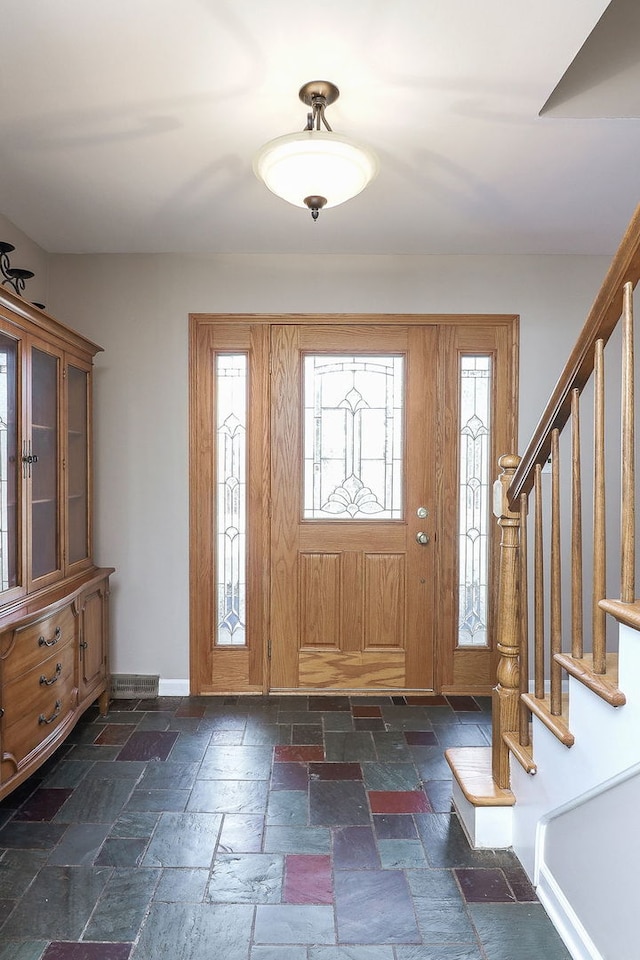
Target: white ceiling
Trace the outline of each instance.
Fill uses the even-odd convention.
[[[456,253],[612,253],[640,196],[640,119],[578,119],[539,113],[609,4],[604,0],[326,0],[316,5],[279,0],[0,0],[0,211],[50,252],[320,252],[421,254]],[[307,111],[297,98],[299,86],[311,79],[327,79],[339,85],[342,97],[326,113],[334,130],[367,142],[379,154],[381,169],[377,180],[353,201],[322,213],[315,224],[308,213],[273,197],[252,173],[252,155],[264,141],[303,128]],[[582,93],[598,91],[598,73],[579,81]]]

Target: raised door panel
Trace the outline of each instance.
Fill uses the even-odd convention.
[[[105,681],[107,674],[107,586],[105,582],[91,591],[81,595],[78,604],[79,630],[79,679],[80,699],[82,700]]]

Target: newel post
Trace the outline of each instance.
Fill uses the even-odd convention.
[[[519,649],[520,641],[518,572],[519,564],[520,513],[510,510],[507,493],[520,460],[518,455],[502,455],[498,462],[502,472],[493,485],[493,511],[501,530],[498,595],[496,625],[496,637],[499,660],[497,670],[497,684],[493,691],[492,714],[492,772],[494,781],[500,788],[507,789],[510,783],[509,766],[509,750],[501,735],[518,730],[519,706]]]

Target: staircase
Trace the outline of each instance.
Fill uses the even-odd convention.
[[[502,535],[495,637],[500,658],[493,698],[493,735],[491,748],[457,748],[446,751],[454,779],[454,804],[473,845],[479,847],[513,846],[573,958],[636,960],[639,956],[635,894],[640,842],[635,840],[640,780],[640,602],[636,597],[635,428],[633,292],[640,275],[640,206],[627,230],[577,342],[523,457],[508,454],[500,459],[501,473],[494,487],[494,512]]]

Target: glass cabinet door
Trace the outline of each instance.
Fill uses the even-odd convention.
[[[28,452],[34,462],[28,464],[31,481],[31,576],[34,581],[60,570],[59,489],[59,430],[58,426],[59,392],[59,357],[34,347],[31,354],[31,446]]]
[[[67,437],[66,482],[67,554],[67,564],[71,565],[88,558],[90,554],[89,535],[88,424],[89,371],[78,366],[67,364]]]
[[[4,592],[18,586],[19,549],[18,542],[18,502],[20,459],[18,455],[18,375],[18,341],[0,331],[0,591]]]

